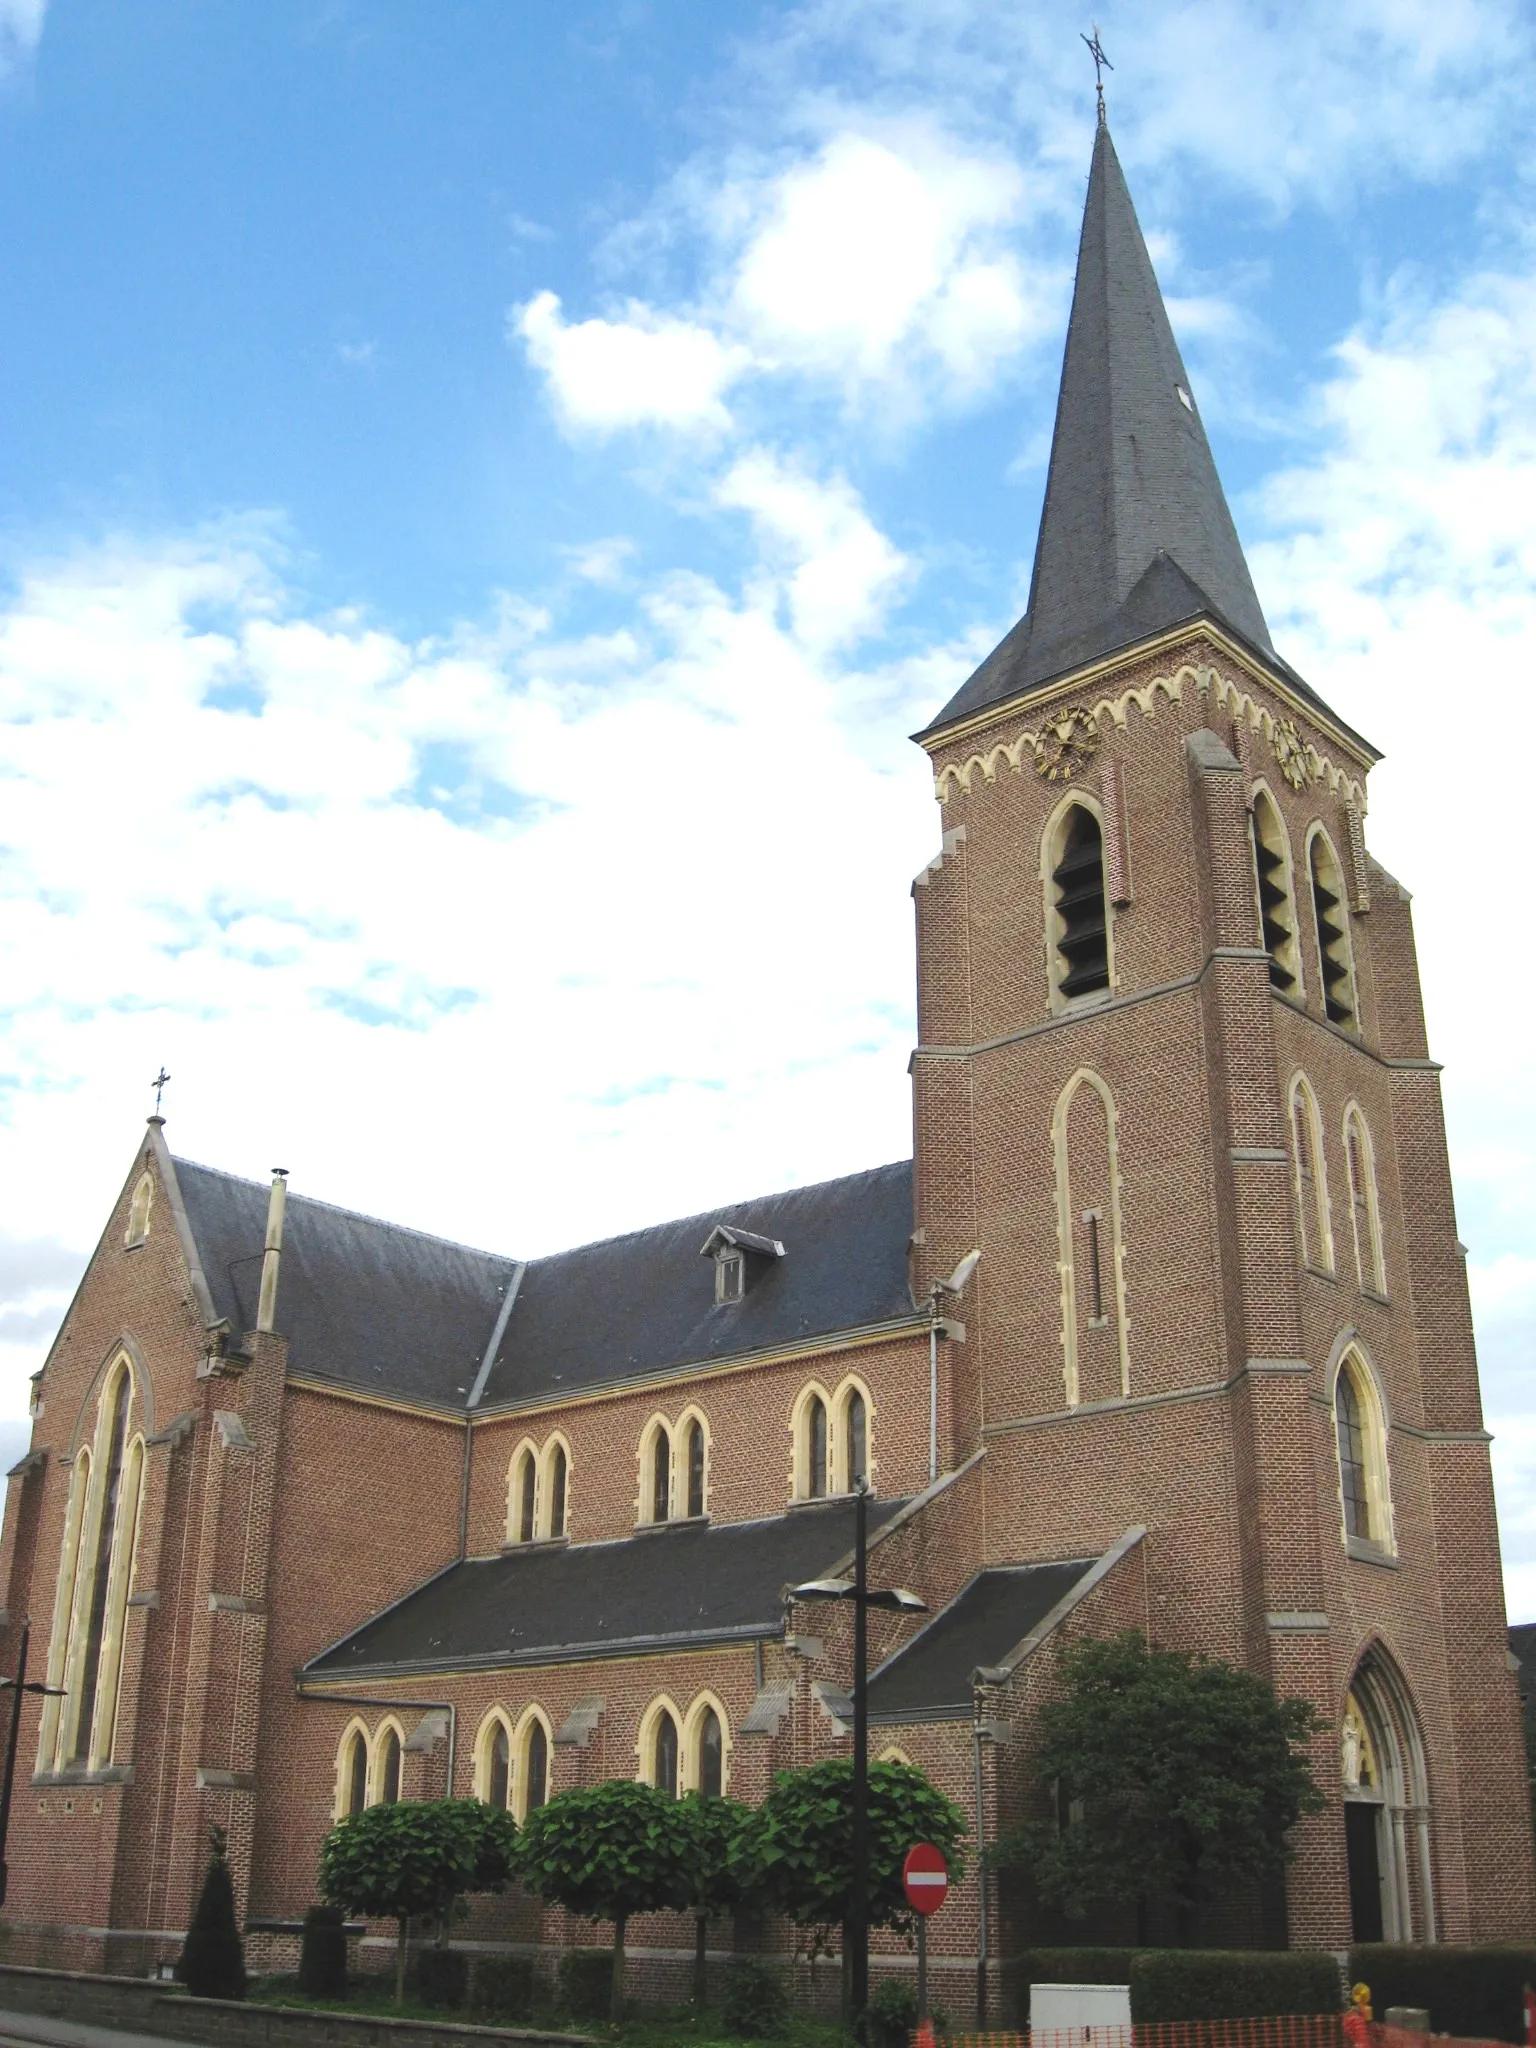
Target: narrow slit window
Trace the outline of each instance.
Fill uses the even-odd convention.
[[[1331,1276],[1335,1270],[1326,1169],[1322,1154],[1322,1124],[1315,1097],[1305,1077],[1297,1075],[1291,1085],[1290,1106],[1299,1246],[1303,1263]]]
[[[665,1428],[657,1427],[652,1450],[651,1499],[651,1519],[655,1522],[665,1522],[670,1516],[670,1467],[671,1445]]]
[[[550,1465],[550,1537],[560,1537],[566,1533],[568,1463],[564,1446],[557,1443],[552,1450]]]
[[[705,1511],[705,1442],[702,1424],[695,1418],[688,1427],[686,1450],[687,1464],[687,1516],[702,1517]]]
[[[1263,944],[1269,958],[1270,985],[1282,993],[1293,994],[1299,987],[1294,906],[1292,896],[1290,855],[1277,809],[1264,791],[1256,793],[1251,818],[1252,835]]]
[[[1325,834],[1320,829],[1312,837],[1309,856],[1320,971],[1322,976],[1325,1014],[1330,1022],[1352,1029],[1356,1022],[1356,1002],[1345,889],[1339,863]]]
[[[530,1542],[534,1539],[536,1527],[536,1501],[537,1479],[535,1460],[532,1451],[524,1451],[522,1458],[520,1486],[518,1537],[521,1542]]]
[[[1090,1314],[1091,1321],[1101,1322],[1105,1321],[1100,1250],[1100,1231],[1101,1217],[1097,1210],[1089,1210],[1083,1217],[1087,1238],[1087,1255]]]
[[[1379,1205],[1372,1143],[1359,1110],[1351,1108],[1346,1123],[1346,1146],[1357,1276],[1360,1289],[1385,1297],[1386,1288]]]
[[[1082,805],[1076,805],[1068,812],[1060,838],[1060,855],[1052,870],[1057,926],[1055,943],[1059,961],[1058,990],[1063,997],[1070,998],[1109,988],[1108,934],[1102,834],[1098,819]]]

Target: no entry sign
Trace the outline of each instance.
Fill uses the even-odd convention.
[[[948,1889],[947,1867],[942,1853],[933,1845],[924,1843],[916,1845],[908,1851],[903,1864],[903,1886],[908,1903],[915,1912],[925,1916],[934,1912],[944,1903]]]

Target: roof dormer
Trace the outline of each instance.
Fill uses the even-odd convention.
[[[715,1261],[715,1297],[717,1304],[741,1301],[768,1261],[785,1257],[785,1246],[778,1240],[723,1223],[716,1225],[701,1249],[701,1255]]]

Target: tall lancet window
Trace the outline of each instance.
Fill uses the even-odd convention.
[[[1047,840],[1052,989],[1058,999],[1067,1002],[1110,987],[1109,935],[1102,831],[1098,817],[1085,803],[1075,801],[1059,816]]]
[[[45,1701],[39,1762],[42,1769],[82,1764],[97,1769],[110,1762],[142,1476],[143,1438],[132,1431],[133,1385],[126,1357],[109,1374],[100,1399],[91,1443],[78,1451],[57,1582],[48,1682],[62,1689],[62,1697]]]
[[[1351,1030],[1358,1029],[1356,993],[1345,886],[1338,858],[1326,833],[1320,827],[1313,830],[1308,849],[1320,973],[1322,977],[1325,1012],[1329,1021]]]
[[[1260,790],[1255,793],[1251,822],[1263,944],[1268,955],[1271,985],[1283,994],[1296,995],[1301,991],[1290,851],[1281,816],[1267,792]]]
[[[1100,1076],[1085,1068],[1072,1077],[1058,1099],[1053,1120],[1065,1402],[1069,1406],[1128,1397],[1130,1384],[1116,1112],[1112,1093]]]

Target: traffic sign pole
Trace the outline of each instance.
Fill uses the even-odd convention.
[[[927,1915],[921,1915],[918,1920],[917,1931],[917,2014],[919,2021],[926,2020],[928,2016],[927,1959]]]
[[[917,1917],[917,1978],[918,2020],[925,2021],[928,2015],[927,1986],[927,1923],[929,1915],[941,1906],[948,1894],[948,1873],[943,1854],[932,1844],[920,1843],[908,1851],[902,1866],[903,1888],[908,1904]]]

